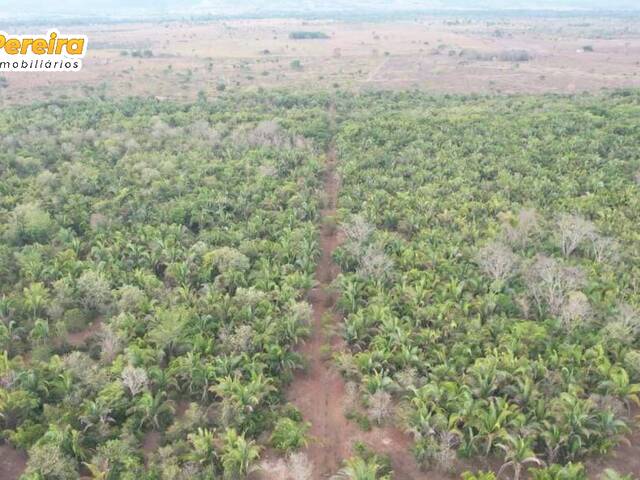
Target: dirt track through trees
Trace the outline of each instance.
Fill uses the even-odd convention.
[[[390,455],[397,480],[415,480],[428,477],[420,472],[410,451],[410,438],[399,429],[390,427],[374,428],[368,432],[362,431],[356,424],[345,417],[345,408],[348,403],[345,382],[332,364],[331,355],[343,347],[343,342],[337,334],[340,318],[335,308],[337,295],[331,288],[331,283],[339,273],[339,267],[332,261],[332,254],[343,240],[341,232],[333,227],[333,222],[325,222],[336,214],[340,184],[340,180],[336,170],[337,156],[335,143],[332,139],[327,149],[324,181],[325,205],[321,212],[320,225],[320,240],[321,256],[315,274],[317,285],[309,292],[309,300],[313,309],[313,322],[310,339],[299,349],[308,361],[308,370],[297,374],[288,391],[287,397],[301,412],[305,420],[311,422],[311,441],[306,451],[314,469],[313,480],[324,479],[337,472],[345,459],[351,456],[353,443],[360,440],[377,452]],[[331,131],[335,131],[335,107],[331,104],[329,111]],[[428,478],[434,480],[445,477],[430,473]]]

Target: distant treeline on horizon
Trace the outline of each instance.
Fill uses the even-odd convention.
[[[541,18],[605,17],[618,18],[640,17],[640,3],[636,9],[587,9],[583,10],[573,9],[542,9],[538,10],[524,9],[479,9],[475,10],[463,9],[427,9],[392,12],[384,11],[345,11],[341,10],[316,12],[308,11],[277,11],[228,14],[207,13],[197,14],[162,13],[137,13],[133,12],[113,15],[77,15],[61,14],[57,15],[27,14],[5,18],[0,17],[0,28],[32,25],[45,25],[50,26],[53,21],[56,26],[87,24],[112,24],[142,22],[168,22],[179,21],[200,22],[249,19],[290,18],[305,20],[335,20],[375,22],[411,20],[422,17],[465,18],[520,18],[524,17]]]

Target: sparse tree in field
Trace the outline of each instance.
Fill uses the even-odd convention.
[[[117,302],[118,310],[121,312],[128,312],[137,313],[142,311],[145,309],[147,302],[147,298],[144,292],[138,287],[129,285],[125,285],[118,290],[118,294],[119,298]]]
[[[438,433],[438,448],[434,455],[435,467],[441,472],[450,474],[453,473],[455,464],[456,454],[455,446],[459,443],[458,433],[453,431],[446,430]]]
[[[626,303],[619,303],[617,307],[617,314],[614,319],[604,326],[603,332],[606,338],[620,342],[624,344],[629,344],[633,342],[636,336],[640,334],[640,314],[636,308]]]
[[[250,351],[254,335],[253,328],[249,325],[240,325],[235,331],[231,331],[227,328],[222,329],[220,333],[220,340],[226,350],[238,354]]]
[[[640,351],[636,350],[631,350],[625,354],[624,360],[624,364],[626,368],[635,381],[640,380]]]
[[[568,214],[563,214],[558,217],[556,225],[558,230],[558,238],[562,252],[565,257],[569,257],[576,249],[582,243],[594,235],[596,231],[595,226],[589,221],[578,215]]]
[[[349,223],[342,225],[342,229],[347,241],[355,244],[361,246],[369,240],[375,229],[373,225],[368,222],[361,215],[354,215]]]
[[[478,253],[477,258],[477,262],[484,273],[491,277],[494,280],[503,281],[511,277],[516,269],[518,261],[517,257],[508,246],[498,242],[492,242],[481,249]]]
[[[26,475],[32,475],[36,478],[64,480],[76,480],[78,476],[73,460],[63,452],[61,448],[56,445],[46,443],[44,444],[37,444],[29,450],[29,459],[27,465]]]
[[[49,213],[34,203],[27,203],[16,206],[13,212],[12,219],[13,223],[9,226],[16,242],[25,244],[35,242],[43,242],[47,240],[53,231],[55,224]]]

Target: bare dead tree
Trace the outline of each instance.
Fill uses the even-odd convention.
[[[387,278],[393,269],[393,262],[382,249],[374,245],[370,245],[361,256],[357,270],[357,274],[365,278],[374,280]]]
[[[105,327],[102,333],[101,338],[101,359],[103,362],[108,364],[112,362],[121,350],[122,348],[122,343],[119,337],[112,329]]]
[[[367,222],[361,215],[354,215],[350,222],[342,225],[342,230],[348,242],[352,242],[358,245],[361,245],[368,241],[374,231],[374,226]]]
[[[614,262],[619,258],[620,244],[614,239],[603,236],[597,233],[593,233],[590,237],[592,250],[594,258],[598,263]]]
[[[590,318],[592,310],[588,299],[584,293],[579,291],[573,291],[568,293],[564,303],[561,308],[560,317],[565,330],[569,331]]]
[[[133,397],[145,390],[148,385],[148,377],[146,371],[142,368],[138,368],[128,365],[123,370],[121,376],[123,384],[130,392]]]
[[[440,472],[451,474],[454,470],[455,461],[457,457],[455,448],[459,441],[458,434],[452,431],[443,431],[439,433],[438,446],[437,451],[434,458],[436,467]]]
[[[534,234],[539,230],[540,216],[534,208],[524,208],[519,211],[517,218],[517,223],[514,225],[508,222],[503,223],[503,235],[507,243],[511,245],[518,245],[523,249]]]
[[[295,452],[290,454],[287,461],[288,471],[287,479],[294,480],[311,480],[313,477],[313,465],[305,452]]]
[[[637,309],[630,305],[626,303],[618,303],[618,310],[617,321],[618,321],[627,326],[636,334],[640,333],[640,313]]]
[[[387,419],[392,416],[393,412],[392,399],[390,394],[382,390],[378,390],[369,397],[367,412],[369,418],[379,425],[383,423]]]
[[[485,274],[496,280],[505,280],[513,275],[516,269],[517,263],[517,257],[508,246],[498,242],[492,242],[479,250],[476,261]]]
[[[541,314],[545,304],[552,315],[560,315],[566,297],[569,292],[576,290],[584,283],[585,279],[584,273],[577,267],[573,267],[563,266],[554,259],[543,255],[537,255],[533,262],[525,272],[524,279],[530,294],[533,298]]]
[[[557,220],[558,236],[562,252],[565,257],[570,256],[580,244],[596,233],[595,225],[589,221],[578,215],[568,214],[561,214]]]

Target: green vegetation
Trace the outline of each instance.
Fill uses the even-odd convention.
[[[94,479],[243,479],[253,472],[266,448],[283,456],[289,469],[308,479],[313,467],[300,451],[316,440],[301,413],[284,402],[284,390],[304,361],[296,348],[308,335],[312,311],[305,295],[315,284],[325,150],[335,141],[340,182],[338,214],[323,219],[326,230],[341,230],[345,240],[332,254],[342,271],[335,283],[345,348],[332,355],[354,397],[344,412],[367,431],[394,425],[413,434],[412,451],[423,468],[451,472],[457,457],[501,460],[495,473],[467,473],[462,478],[586,479],[583,458],[611,451],[633,427],[640,391],[640,277],[638,225],[640,221],[640,92],[624,91],[599,96],[481,97],[433,97],[416,93],[335,94],[335,129],[327,95],[260,94],[208,100],[204,92],[193,105],[139,99],[41,104],[2,110],[0,120],[0,440],[29,453],[25,480],[73,479],[90,472]],[[335,478],[392,479],[391,460],[358,443]],[[628,478],[611,470],[602,478]]]
[[[343,122],[338,139],[342,185],[340,202],[345,242],[334,254],[344,273],[336,281],[341,293],[339,304],[345,316],[342,335],[350,348],[336,357],[346,378],[358,384],[362,406],[377,405],[371,416],[396,409],[415,439],[415,456],[427,468],[449,469],[454,457],[500,456],[505,459],[503,470],[517,478],[531,466],[567,462],[610,451],[634,425],[632,406],[638,403],[640,310],[637,224],[640,220],[639,159],[637,152],[640,100],[637,93],[621,92],[603,97],[437,98],[413,94],[359,96],[341,107],[350,117]]]
[[[330,38],[326,33],[319,31],[294,31],[290,33],[288,38],[298,40],[303,39],[326,39]]]
[[[0,438],[30,453],[26,479],[76,479],[81,468],[90,470],[95,478],[242,478],[253,469],[261,450],[255,439],[272,431],[275,445],[289,451],[305,445],[306,423],[282,423],[282,390],[303,360],[292,348],[307,334],[310,308],[302,296],[312,286],[318,248],[316,231],[322,152],[327,131],[323,97],[250,98],[182,106],[138,99],[117,103],[95,101],[4,110],[1,115],[0,192],[0,374]],[[146,470],[142,447],[149,432],[160,432],[160,449],[148,451]],[[196,402],[183,415],[181,405]]]

